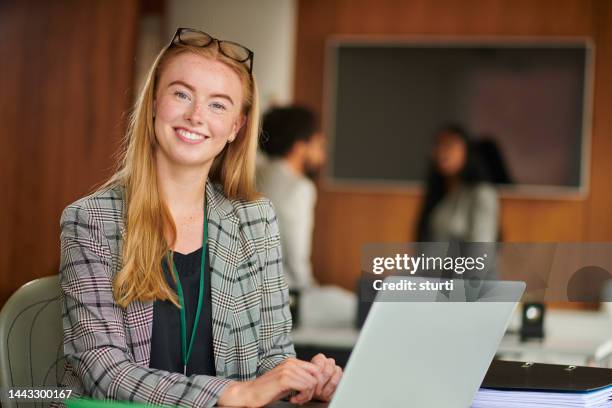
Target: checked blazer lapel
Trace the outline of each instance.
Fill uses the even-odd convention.
[[[240,295],[240,287],[237,283],[237,271],[239,266],[244,263],[254,254],[255,250],[252,246],[246,245],[242,236],[240,220],[234,212],[232,204],[224,195],[220,189],[209,181],[206,185],[206,197],[208,204],[208,245],[210,258],[211,278],[213,341],[213,347],[217,375],[226,377],[236,373],[228,373],[226,369],[226,361],[235,359],[235,349],[228,345],[236,297]]]

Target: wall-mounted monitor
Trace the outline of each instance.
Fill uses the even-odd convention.
[[[593,47],[587,39],[401,39],[334,38],[327,43],[326,97],[324,114],[330,149],[327,179],[330,186],[345,187],[417,186],[425,179],[434,134],[445,123],[459,123],[468,129],[475,140],[491,139],[500,150],[513,183],[512,190],[531,195],[549,195],[582,196],[588,187],[588,168]]]

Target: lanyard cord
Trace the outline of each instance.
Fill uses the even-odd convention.
[[[181,346],[183,367],[183,374],[186,375],[187,365],[192,351],[195,338],[204,296],[204,277],[205,265],[206,247],[208,235],[207,222],[207,203],[205,203],[203,228],[202,251],[200,273],[199,288],[198,301],[195,318],[188,348],[187,347],[187,329],[185,305],[184,296],[182,288],[174,259],[172,259],[172,265],[174,274],[176,278],[178,296],[180,305],[181,340],[182,348]]]

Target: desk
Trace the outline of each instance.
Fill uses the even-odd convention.
[[[280,401],[275,403],[265,406],[265,408],[291,408],[295,407],[306,408],[327,408],[329,404],[321,402],[309,402],[305,404],[301,405],[292,404],[288,402],[284,401]],[[237,408],[235,407],[223,407],[217,406],[217,408]]]
[[[288,408],[292,407],[313,408],[326,408],[328,407],[328,403],[318,402],[309,402],[305,404],[301,405],[297,405],[289,403],[290,402],[281,401],[267,406],[265,407],[270,408]]]
[[[506,359],[544,362],[542,363],[585,365],[597,360],[602,347],[612,339],[612,316],[604,312],[590,311],[560,310],[551,310],[546,312],[544,324],[545,336],[543,341],[520,342],[518,334],[506,334],[499,346],[498,353],[502,359]],[[518,332],[520,325],[520,316],[518,322],[514,317],[508,330]]]
[[[585,365],[597,360],[602,353],[604,348],[610,348],[612,339],[612,316],[604,312],[564,310],[547,310],[545,318],[545,339],[541,341],[520,342],[518,331],[520,327],[520,312],[517,307],[508,328],[508,332],[504,337],[498,348],[497,357],[502,359],[559,364]],[[356,342],[359,334],[359,330],[352,328],[298,328],[292,332],[292,337],[297,348],[302,347],[341,349],[351,350]]]

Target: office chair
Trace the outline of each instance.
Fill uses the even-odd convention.
[[[0,386],[4,390],[11,388],[31,388],[56,387],[64,374],[63,353],[63,334],[59,299],[60,295],[59,280],[59,274],[35,280],[25,284],[10,297],[0,312]],[[2,400],[2,407],[12,408],[24,404],[9,400]],[[37,402],[36,406],[48,406]]]

